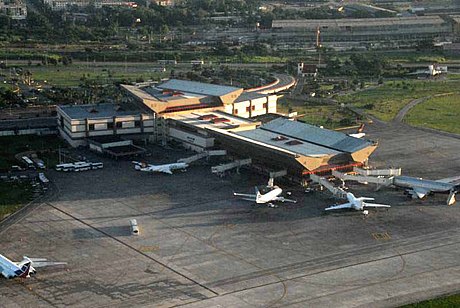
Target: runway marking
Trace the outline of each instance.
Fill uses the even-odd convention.
[[[371,233],[373,238],[376,240],[391,240],[391,237],[388,232],[384,232],[380,233],[376,232],[377,233]]]

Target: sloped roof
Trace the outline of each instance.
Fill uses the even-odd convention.
[[[185,80],[171,79],[162,84],[158,85],[157,88],[164,89],[192,93],[210,96],[221,96],[237,91],[241,90],[241,88],[211,84]]]
[[[289,137],[298,139],[302,141],[325,147],[338,151],[352,153],[362,149],[373,144],[371,141],[361,139],[349,136],[343,133],[331,130],[321,128],[301,122],[293,121],[283,118],[278,118],[261,126],[260,129],[263,130],[268,131]]]
[[[279,136],[279,134],[258,128],[258,129],[251,130],[238,132],[236,134],[256,141],[283,149],[302,155],[312,157],[320,157],[340,154],[340,152],[333,149],[310,143],[302,141],[296,138],[289,138],[277,139]]]

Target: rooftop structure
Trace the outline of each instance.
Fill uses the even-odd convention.
[[[251,117],[267,113],[272,113],[276,112],[276,106],[277,96],[273,94],[266,94],[261,91],[245,91],[244,89],[230,86],[212,84],[183,80],[171,79],[161,84],[133,85],[121,85],[124,90],[141,106],[146,108],[163,117],[170,117],[180,113],[189,113],[199,110],[203,112],[207,111],[220,110],[225,112],[243,117]]]
[[[0,0],[0,13],[2,13],[15,20],[22,20],[26,19],[27,15],[27,7],[25,2],[21,0]]]

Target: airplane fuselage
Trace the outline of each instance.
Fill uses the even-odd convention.
[[[278,187],[275,187],[275,188],[265,194],[258,196],[260,197],[256,199],[256,203],[261,204],[270,202],[275,201],[278,196],[282,194],[282,189]]]
[[[395,176],[393,181],[393,185],[406,188],[422,188],[432,192],[448,192],[456,186],[448,183],[444,183],[432,180],[427,180],[413,177],[405,176]]]

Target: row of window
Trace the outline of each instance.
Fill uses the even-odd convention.
[[[246,113],[247,113],[251,111],[255,111],[255,106],[253,105],[251,106],[246,107]],[[266,104],[268,103],[264,103],[262,107],[264,109],[266,109],[268,105]],[[234,110],[234,114],[238,114],[238,109],[235,108]]]
[[[108,121],[106,130],[107,129],[109,130],[114,129],[114,124],[113,122],[109,122]],[[119,129],[123,128],[123,122],[116,122],[116,128]],[[134,121],[134,126],[135,128],[139,128],[141,125],[141,121]],[[94,131],[95,129],[95,124],[89,124],[88,127],[89,131]]]

